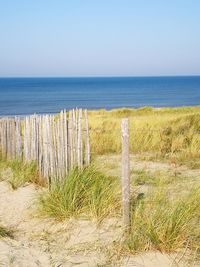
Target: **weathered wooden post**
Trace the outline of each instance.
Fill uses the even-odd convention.
[[[124,226],[126,230],[129,230],[130,226],[130,167],[129,148],[129,122],[127,118],[126,119],[122,119],[121,124],[122,144],[122,168],[121,178],[122,192],[122,202],[123,216],[123,220]]]

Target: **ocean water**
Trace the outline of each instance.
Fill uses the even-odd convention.
[[[79,78],[0,78],[0,115],[20,115],[36,113],[54,113],[64,109],[69,109],[77,107],[83,108],[94,109],[104,108],[108,109],[124,107],[141,107],[145,106],[164,107],[189,106],[200,105],[200,76],[183,77],[113,77]]]

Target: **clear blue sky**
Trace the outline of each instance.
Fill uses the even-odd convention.
[[[68,76],[127,75],[131,76],[146,75],[200,75],[200,0],[194,0],[0,0],[0,76]]]

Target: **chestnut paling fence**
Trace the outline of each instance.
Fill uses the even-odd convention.
[[[63,179],[69,171],[75,167],[81,168],[90,164],[90,149],[89,134],[88,117],[87,110],[78,109],[74,109],[67,112],[65,110],[56,115],[35,115],[26,116],[22,118],[18,117],[4,117],[0,118],[0,150],[1,156],[10,159],[19,159],[25,162],[36,162],[37,164],[39,173],[46,178],[50,186],[52,182]],[[121,174],[122,204],[124,226],[126,230],[129,230],[130,224],[130,166],[129,143],[129,120],[126,118],[121,120],[121,151],[122,155]]]
[[[62,111],[57,115],[35,115],[26,116],[22,118],[18,117],[4,117],[0,118],[0,152],[2,156],[8,159],[12,158],[20,159],[26,162],[36,161],[39,172],[44,178],[58,179],[62,179],[72,168],[77,167],[81,168],[90,163],[90,154],[89,131],[87,110],[77,109],[73,109],[68,112]]]

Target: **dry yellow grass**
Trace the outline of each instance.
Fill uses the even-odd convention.
[[[108,111],[104,110],[90,111],[89,114],[90,136],[91,140],[91,150],[93,154],[119,153],[121,149],[121,140],[120,125],[122,117],[128,117],[130,122],[130,151],[133,153],[148,157],[160,159],[161,158],[169,159],[173,161],[190,165],[192,167],[199,167],[200,151],[200,106],[195,107],[171,108],[152,108],[148,107],[137,109],[119,109]]]

